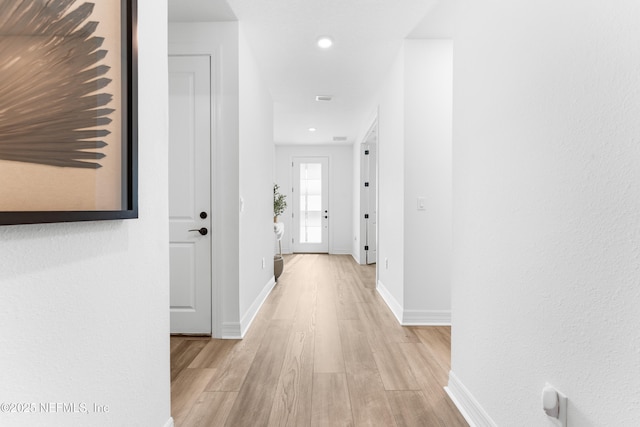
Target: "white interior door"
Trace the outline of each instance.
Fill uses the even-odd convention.
[[[210,91],[210,58],[206,56],[169,56],[169,126],[170,130],[169,153],[170,279],[170,333],[210,335],[212,330],[211,309],[212,267],[210,226],[211,222],[211,167],[210,148],[211,144],[210,117],[211,96]]]
[[[329,246],[328,242],[330,218],[328,203],[328,157],[295,157],[292,162],[293,170],[293,231],[292,246],[293,252],[302,253],[328,253]]]

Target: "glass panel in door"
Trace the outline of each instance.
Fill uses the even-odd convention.
[[[309,158],[294,158],[294,219],[295,235],[293,241],[293,252],[328,252],[328,196],[328,159],[324,157],[311,157]]]
[[[317,163],[300,163],[300,210],[299,214],[300,222],[300,243],[322,243],[322,220],[321,216],[322,204],[322,171],[321,164]]]

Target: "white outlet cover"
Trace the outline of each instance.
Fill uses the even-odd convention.
[[[567,427],[567,407],[568,401],[567,397],[553,386],[547,383],[543,389],[542,398],[543,410],[550,409],[556,400],[558,407],[557,419],[555,416],[549,416],[549,418],[557,427]]]

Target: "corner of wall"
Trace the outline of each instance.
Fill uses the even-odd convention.
[[[383,299],[398,321],[400,323],[402,323],[403,313],[403,307],[401,303],[392,295],[383,283],[379,280],[376,288],[379,294]]]
[[[270,280],[265,285],[260,293],[253,302],[238,324],[228,324],[229,328],[225,332],[230,335],[234,335],[234,338],[243,338],[248,330],[260,309],[268,296],[276,284],[275,278],[273,275]],[[231,336],[225,336],[225,338],[231,338]]]
[[[445,388],[445,390],[457,408],[471,427],[497,427],[497,425],[486,412],[471,393],[462,383],[452,370],[450,371],[448,384]]]
[[[357,252],[355,251],[354,250],[352,254],[351,252],[351,255],[354,260],[357,264],[361,264],[360,261],[360,259]]]
[[[263,296],[265,282],[273,281],[274,270],[272,261],[275,236],[273,230],[273,163],[265,160],[272,158],[274,154],[273,131],[273,101],[264,81],[250,43],[247,38],[241,25],[238,39],[239,75],[239,128],[238,167],[239,182],[238,197],[242,200],[239,215],[238,251],[239,279],[237,290],[239,297],[239,317],[240,327],[243,336],[256,312],[255,301]]]

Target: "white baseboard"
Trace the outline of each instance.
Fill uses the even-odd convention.
[[[352,255],[352,251],[349,249],[338,249],[332,248],[331,250],[330,248],[329,254],[334,255]]]
[[[451,325],[451,310],[405,310],[402,304],[394,298],[382,282],[378,280],[377,290],[400,324],[404,326],[447,326]]]
[[[242,339],[242,330],[240,322],[226,322],[222,324],[221,339]]]
[[[448,385],[444,389],[467,422],[472,427],[497,427],[497,425],[486,412],[465,386],[460,381],[453,371],[450,371]]]
[[[359,257],[356,254],[352,252],[351,255],[354,260],[357,264],[361,264],[360,263]]]
[[[403,310],[403,306],[395,299],[380,280],[378,280],[376,289],[387,305],[395,316],[399,323],[402,323]]]
[[[404,320],[401,322],[403,326],[451,326],[451,310],[404,310],[402,319]]]
[[[275,277],[273,275],[270,280],[266,284],[263,289],[254,301],[242,318],[240,322],[240,337],[243,338],[246,333],[251,325],[256,316],[266,299],[269,295],[276,283]]]
[[[164,425],[163,427],[174,427],[174,421],[172,417],[171,416]]]

